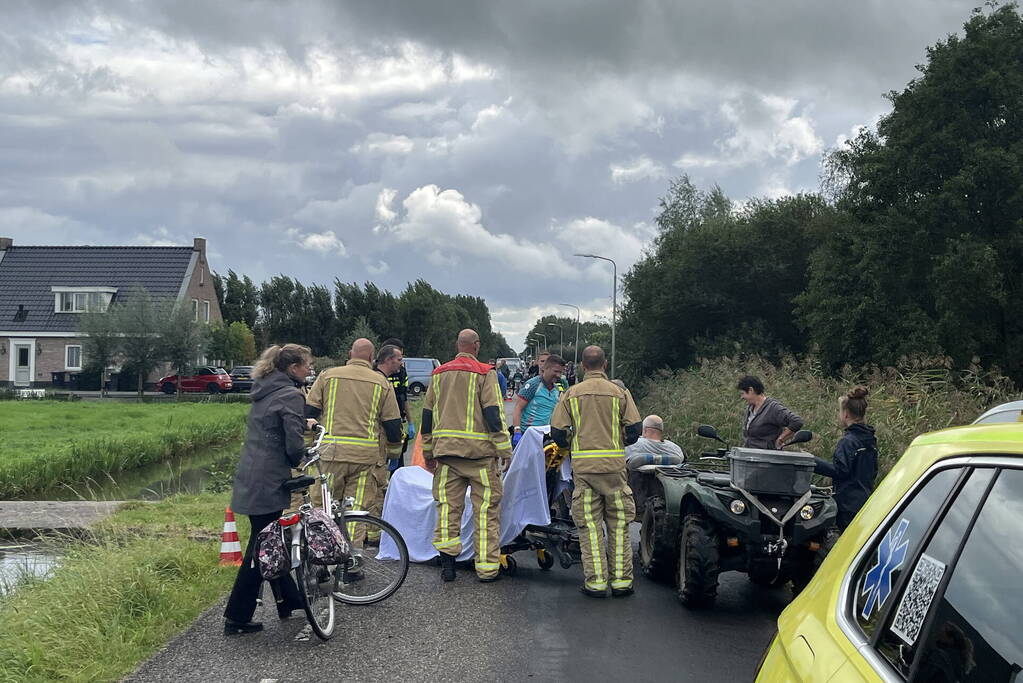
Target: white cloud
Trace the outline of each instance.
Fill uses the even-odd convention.
[[[347,250],[342,240],[338,238],[334,231],[330,230],[320,233],[307,233],[294,228],[289,228],[284,233],[303,249],[324,254],[334,254],[342,256],[347,256]]]
[[[354,153],[362,153],[375,154],[387,156],[406,155],[412,151],[415,145],[412,139],[404,135],[398,135],[376,132],[368,135],[363,141],[352,146],[350,151]]]
[[[609,166],[613,182],[620,184],[634,182],[642,180],[658,180],[664,178],[668,172],[664,166],[644,154],[630,161],[622,164],[613,163]]]
[[[405,102],[390,108],[384,112],[387,117],[399,121],[431,120],[449,115],[455,111],[449,104],[450,99],[446,98],[435,102]]]
[[[653,227],[641,221],[629,227],[624,227],[591,216],[570,221],[562,225],[556,224],[552,227],[558,240],[568,247],[583,253],[591,253],[615,259],[619,279],[642,257],[644,249],[656,233]],[[608,269],[603,263],[587,263],[591,277],[604,278]],[[578,260],[585,263],[583,259]]]
[[[437,266],[455,266],[463,257],[488,262],[498,261],[524,273],[547,274],[554,272],[566,272],[557,253],[543,248],[539,245],[520,240],[510,235],[492,233],[483,225],[481,208],[467,201],[461,193],[453,189],[441,190],[437,185],[429,185],[415,189],[403,201],[404,215],[392,228],[400,240],[431,248],[426,257]]]
[[[381,223],[388,224],[392,223],[397,217],[397,213],[393,208],[393,203],[397,195],[397,190],[390,188],[383,188],[376,199],[375,212],[377,218]]]

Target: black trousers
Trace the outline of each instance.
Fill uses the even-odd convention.
[[[280,517],[282,510],[277,512],[259,515],[249,515],[250,533],[244,556],[224,612],[225,619],[242,623],[246,623],[252,620],[263,579],[258,566],[257,550],[255,546],[258,533],[267,525]],[[289,571],[274,582],[283,601],[278,607],[279,613],[302,608],[302,599],[291,575]]]

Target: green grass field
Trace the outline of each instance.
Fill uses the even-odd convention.
[[[800,447],[830,461],[841,432],[837,422],[838,398],[856,383],[869,387],[867,423],[876,427],[882,474],[886,473],[918,434],[971,422],[990,406],[1020,397],[1007,380],[973,370],[955,372],[933,362],[896,368],[874,369],[837,378],[826,375],[814,361],[788,360],[777,366],[758,358],[741,360],[727,358],[704,361],[700,366],[652,377],[639,390],[641,415],[657,413],[665,420],[665,435],[680,445],[690,458],[718,445],[695,435],[698,424],[713,424],[725,440],[734,445],[739,442],[745,405],[735,385],[739,377],[746,374],[758,375],[765,385],[767,395],[777,399],[805,419],[805,428],[815,432],[814,441]]]
[[[132,468],[185,454],[200,448],[224,444],[242,437],[249,405],[228,403],[134,404],[107,402],[6,401],[0,404],[0,500],[65,483],[73,484],[85,479]]]
[[[0,598],[0,682],[72,680],[79,681],[116,681],[130,672],[229,590],[238,569],[218,566],[220,535],[229,494],[205,494],[198,496],[175,496],[155,504],[132,502],[96,528],[86,542],[69,542],[61,564],[47,580],[26,580],[13,594]],[[247,530],[247,524],[239,523],[239,531]]]

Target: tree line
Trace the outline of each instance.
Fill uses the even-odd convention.
[[[659,232],[651,250],[624,278],[625,303],[618,336],[622,369],[634,381],[661,367],[685,367],[701,357],[755,353],[767,355],[813,352],[829,367],[895,364],[900,358],[925,354],[947,356],[960,367],[975,363],[1000,369],[1018,382],[1023,381],[1023,18],[1014,4],[973,11],[962,36],[953,35],[929,48],[919,75],[902,91],[887,94],[892,109],[877,124],[826,155],[820,192],[777,199],[756,199],[737,207],[718,187],[700,191],[686,175],[674,180],[660,203]]]
[[[305,285],[290,276],[278,275],[257,286],[249,277],[228,270],[226,277],[214,273],[213,280],[223,318],[229,323],[241,322],[253,330],[261,347],[282,341],[308,345],[315,355],[345,359],[354,338],[365,337],[377,342],[393,337],[403,340],[406,355],[447,359],[454,354],[454,340],[461,329],[474,328],[481,336],[480,357],[484,359],[515,355],[503,336],[492,329],[489,309],[481,297],[441,293],[422,278],[410,283],[398,296],[369,282],[362,285],[335,280],[332,289],[320,284]]]

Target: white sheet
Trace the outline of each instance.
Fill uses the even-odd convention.
[[[546,426],[527,428],[516,447],[509,470],[503,477],[504,493],[501,504],[501,544],[505,545],[514,539],[528,524],[545,525],[550,523],[546,491],[544,454],[542,448],[543,437],[550,428]],[[436,509],[432,494],[432,475],[420,466],[401,467],[392,475],[385,498],[382,516],[396,528],[405,540],[411,561],[425,562],[437,557],[438,553],[432,544],[436,520]],[[461,527],[462,551],[457,559],[466,560],[474,556],[474,524],[471,512],[471,503],[467,492]],[[379,557],[383,559],[397,559],[397,550],[385,535],[381,542]]]

